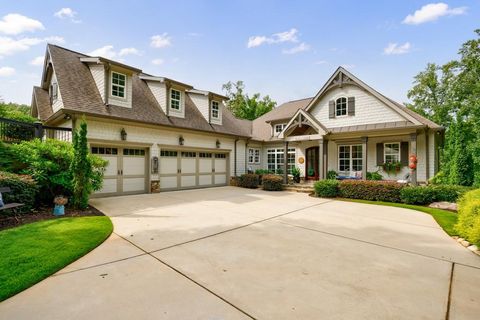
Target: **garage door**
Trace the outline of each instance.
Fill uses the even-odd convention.
[[[147,192],[146,158],[147,150],[142,148],[124,148],[104,146],[91,146],[91,153],[99,156],[108,161],[104,176],[103,188],[94,194],[102,196],[143,193]]]
[[[160,190],[173,190],[226,185],[227,181],[227,161],[228,157],[226,153],[222,153],[206,151],[170,150],[162,149],[160,155]]]

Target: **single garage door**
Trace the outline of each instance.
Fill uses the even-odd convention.
[[[95,195],[107,196],[110,195],[117,195],[143,193],[147,193],[147,183],[148,181],[146,172],[147,164],[147,150],[143,148],[124,148],[105,146],[95,146],[91,146],[91,153],[99,156],[108,161],[104,176],[103,188],[95,193]]]
[[[160,190],[171,190],[218,186],[226,185],[227,181],[227,161],[228,157],[227,153],[223,153],[206,151],[170,150],[166,149],[162,149],[160,155]]]

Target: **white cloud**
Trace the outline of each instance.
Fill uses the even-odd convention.
[[[289,49],[284,49],[282,52],[285,54],[294,54],[310,50],[310,46],[307,44],[303,42],[297,46],[294,47]]]
[[[77,12],[70,8],[61,8],[60,10],[54,13],[54,16],[60,18],[60,19],[64,19],[69,18],[72,22],[76,23],[80,23],[82,21],[77,19],[76,18]]]
[[[403,21],[404,24],[416,25],[436,20],[441,17],[446,16],[461,15],[466,13],[467,7],[449,8],[448,4],[440,2],[438,3],[431,3],[423,6],[418,10],[416,10],[413,14],[409,14]]]
[[[0,77],[6,77],[11,76],[15,74],[15,69],[11,67],[0,67]]]
[[[164,62],[164,60],[159,58],[157,59],[155,59],[151,61],[153,63],[151,64],[158,65],[162,65]]]
[[[257,47],[263,44],[270,44],[288,42],[298,42],[297,33],[298,35],[298,29],[293,28],[288,31],[273,34],[269,37],[265,36],[253,36],[249,37],[247,44],[247,48]]]
[[[389,43],[384,49],[384,51],[383,51],[385,55],[399,55],[408,53],[411,49],[411,44],[408,42],[405,43],[400,45],[397,43]]]
[[[44,56],[39,56],[30,61],[30,64],[35,66],[39,66],[44,64]]]
[[[44,30],[45,28],[41,22],[16,13],[12,13],[4,16],[0,22],[0,33],[11,35],[15,35],[20,34],[26,32],[33,32],[37,30]]]
[[[138,49],[131,47],[127,48],[122,48],[119,52],[118,56],[135,55],[140,56],[141,54],[141,53]]]
[[[111,59],[115,58],[117,56],[117,52],[114,49],[113,45],[107,45],[102,47],[101,47],[94,50],[89,53],[88,54],[88,55],[96,57],[102,57],[106,58]]]
[[[150,45],[153,47],[158,48],[162,48],[166,47],[171,46],[171,37],[168,36],[168,33],[164,33],[160,35],[155,35],[151,37],[151,41]]]
[[[65,43],[64,39],[61,37],[51,36],[53,37],[39,38],[29,38],[15,39],[8,37],[0,37],[0,55],[10,55],[14,54],[18,52],[25,51],[29,50],[31,46],[37,45],[41,43],[47,42],[54,43]]]

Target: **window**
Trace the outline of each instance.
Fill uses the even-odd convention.
[[[212,158],[212,153],[210,153],[200,152],[199,155],[200,158]]]
[[[396,143],[385,143],[384,146],[384,162],[387,163],[400,162],[400,143],[398,142]]]
[[[343,97],[336,99],[336,116],[343,116],[347,115],[347,98]]]
[[[57,100],[58,96],[58,84],[55,82],[53,82],[50,87],[50,95],[51,101],[53,101]]]
[[[363,154],[362,145],[340,145],[338,151],[338,171],[349,176],[351,171],[362,171],[363,167],[363,160],[362,158]]]
[[[163,157],[177,157],[177,151],[165,150],[161,150],[160,156]]]
[[[117,155],[118,151],[118,149],[117,148],[103,147],[93,147],[91,148],[91,152],[92,154],[107,155]]]
[[[286,124],[276,124],[274,128],[275,134],[277,135],[283,131],[286,126]]]
[[[250,148],[248,150],[248,163],[251,164],[260,164],[260,149]]]
[[[225,159],[226,158],[226,154],[215,154],[215,158],[218,159]]]
[[[124,98],[125,98],[126,77],[126,75],[124,74],[119,73],[115,72],[112,72],[112,78],[111,95],[115,97]]]
[[[180,111],[181,107],[181,92],[177,90],[173,89],[171,89],[170,94],[170,108],[175,110]]]
[[[181,152],[181,156],[185,158],[195,158],[196,156],[196,152]]]
[[[123,155],[128,156],[145,156],[145,150],[141,149],[130,149],[127,148],[123,149]]]
[[[267,169],[272,172],[283,173],[284,167],[284,148],[278,148],[276,149],[267,149]],[[289,174],[295,165],[295,148],[289,148],[287,156],[287,168]]]
[[[211,114],[212,118],[217,119],[219,118],[219,103],[216,101],[212,101],[211,106]]]

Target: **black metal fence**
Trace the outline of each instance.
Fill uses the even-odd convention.
[[[9,142],[18,142],[31,140],[35,138],[43,139],[54,139],[62,141],[71,142],[72,140],[72,129],[68,128],[45,126],[40,123],[31,123],[8,119],[0,117],[0,141]]]

